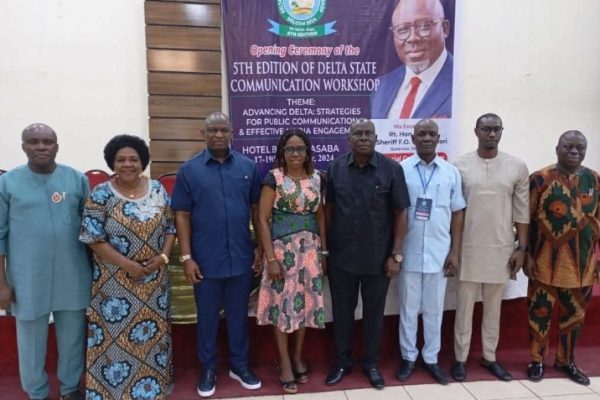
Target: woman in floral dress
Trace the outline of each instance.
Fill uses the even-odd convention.
[[[149,400],[164,399],[172,391],[171,356],[171,333],[169,319],[169,287],[167,269],[168,258],[174,241],[173,215],[168,194],[158,181],[141,176],[149,161],[149,151],[143,140],[135,136],[121,135],[113,138],[104,149],[105,160],[115,174],[108,182],[98,185],[90,195],[85,205],[80,240],[93,250],[94,265],[91,310],[89,317],[86,368],[86,400],[142,399]]]
[[[296,383],[306,383],[308,379],[308,368],[302,356],[302,349],[306,327],[323,328],[325,320],[323,302],[323,276],[326,265],[322,256],[326,254],[325,220],[324,207],[321,201],[321,177],[313,167],[311,146],[307,135],[300,129],[290,129],[285,131],[278,143],[276,156],[278,168],[271,170],[263,183],[259,205],[259,231],[266,258],[266,267],[263,272],[258,301],[257,320],[259,325],[273,325],[279,357],[278,370],[280,380],[285,393],[296,393],[298,389]],[[295,332],[295,342],[291,358],[288,346],[288,335]]]

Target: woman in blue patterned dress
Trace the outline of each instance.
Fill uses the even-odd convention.
[[[150,400],[165,399],[172,390],[171,351],[171,333],[169,319],[169,286],[167,270],[168,258],[175,238],[172,212],[168,195],[160,183],[141,176],[149,161],[149,149],[141,138],[120,134],[109,141],[104,150],[105,160],[115,175],[95,188],[86,201],[79,240],[89,245],[93,252],[94,265],[91,307],[88,329],[86,372],[86,399],[91,400],[139,399]]]

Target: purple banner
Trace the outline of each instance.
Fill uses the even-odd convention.
[[[359,117],[376,118],[377,133],[381,142],[389,143],[393,142],[400,119],[390,117],[375,109],[377,93],[382,93],[381,78],[398,70],[402,64],[393,38],[397,35],[391,30],[395,1],[384,0],[222,0],[229,108],[233,130],[233,148],[256,161],[263,173],[273,166],[276,142],[285,129],[295,127],[305,130],[311,138],[316,167],[325,170],[330,161],[348,151],[347,134],[350,123]],[[442,1],[445,22],[430,22],[454,28],[454,1]],[[393,156],[395,152],[411,152],[411,144],[401,140],[401,146],[385,148]],[[450,58],[453,51],[453,29],[449,29],[445,41],[445,47]],[[451,118],[450,112],[439,113],[439,109],[431,111],[428,117]],[[427,27],[409,25],[408,30],[418,30],[419,35],[427,34]],[[385,89],[394,98],[398,89],[391,89],[387,83]]]

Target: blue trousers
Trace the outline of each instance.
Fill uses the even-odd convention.
[[[199,283],[194,285],[194,291],[197,310],[197,347],[198,357],[204,368],[216,368],[218,363],[217,348],[217,338],[219,322],[219,311],[222,303],[225,311],[229,348],[229,360],[230,368],[240,368],[247,367],[248,361],[249,340],[248,335],[248,302],[252,279],[252,273],[250,269],[247,274],[226,278],[219,278],[215,279],[205,278]]]
[[[46,359],[49,322],[49,313],[34,320],[16,320],[17,341],[20,379],[23,390],[33,399],[42,399],[48,397],[49,390],[48,377],[44,368]],[[80,381],[84,368],[84,342],[86,334],[85,323],[85,309],[74,311],[54,311],[53,315],[55,326],[58,353],[57,374],[60,385],[60,394],[64,395],[78,390]]]

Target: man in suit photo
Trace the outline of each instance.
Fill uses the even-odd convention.
[[[371,119],[393,119],[450,118],[452,113],[452,92],[453,58],[446,48],[446,39],[449,35],[450,23],[445,17],[443,7],[439,0],[400,0],[392,15],[392,30],[396,52],[403,65],[380,77],[380,83],[377,88],[371,95]]]

